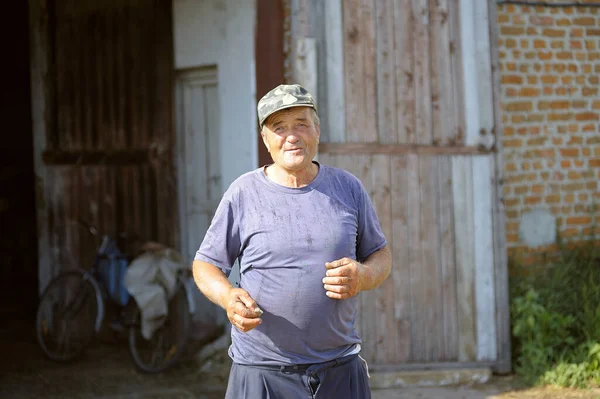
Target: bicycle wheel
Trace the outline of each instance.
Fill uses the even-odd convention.
[[[191,322],[191,304],[184,285],[180,282],[176,291],[169,303],[167,316],[163,324],[148,340],[142,335],[141,314],[139,308],[135,309],[129,332],[129,350],[132,358],[138,370],[147,373],[156,373],[164,371],[175,364],[181,357],[188,339]]]
[[[71,361],[81,354],[99,329],[103,319],[103,305],[101,293],[95,280],[85,271],[76,270],[62,273],[52,280],[43,293],[38,307],[36,321],[36,333],[39,344],[48,358],[55,361]]]

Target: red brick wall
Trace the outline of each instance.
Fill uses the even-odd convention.
[[[599,211],[592,212],[593,202],[599,203],[600,155],[600,8],[574,6],[561,8],[538,6],[498,5],[499,53],[501,80],[501,108],[504,131],[503,139],[504,151],[505,197],[507,216],[507,243],[511,254],[525,247],[519,239],[518,230],[521,213],[536,207],[545,207],[556,216],[561,236],[567,238],[590,236],[594,217],[600,223]]]

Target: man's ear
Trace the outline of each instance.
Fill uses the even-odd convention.
[[[268,152],[270,153],[270,149],[267,138],[266,137],[265,129],[264,126],[261,130],[261,136],[264,144]]]

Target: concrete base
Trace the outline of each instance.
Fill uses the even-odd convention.
[[[470,368],[468,369],[459,369],[412,371],[383,371],[371,372],[370,384],[373,389],[378,389],[402,387],[435,387],[457,385],[466,385],[483,383],[488,382],[492,375],[491,369],[487,368]]]

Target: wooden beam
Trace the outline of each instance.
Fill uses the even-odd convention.
[[[382,154],[405,155],[412,154],[435,155],[480,155],[490,153],[491,151],[487,151],[475,146],[435,146],[412,144],[389,144],[367,143],[321,143],[319,146],[319,153],[342,154]]]
[[[49,74],[49,56],[50,48],[48,31],[49,27],[47,0],[29,0],[30,53],[31,97],[34,162],[34,169],[36,177],[36,204],[38,247],[38,273],[39,293],[41,294],[53,275],[48,227],[47,206],[47,170],[44,164],[42,155],[47,145],[47,135],[52,123],[52,115],[50,111],[51,93],[51,80]]]
[[[327,118],[327,132],[330,142],[341,142],[345,141],[346,134],[345,127],[345,121],[344,62],[344,58],[342,4],[341,0],[329,0],[325,2],[325,39],[326,55],[325,59],[327,75],[325,76],[327,89],[325,102],[321,101],[320,108],[325,111]]]
[[[511,373],[511,337],[509,307],[509,294],[508,271],[506,245],[505,210],[503,198],[504,194],[503,179],[503,154],[500,104],[501,92],[498,45],[497,8],[495,0],[488,0],[489,6],[488,10],[489,14],[490,50],[491,58],[493,98],[495,144],[494,167],[492,179],[493,199],[493,210],[494,256],[496,303],[496,318],[498,361],[494,371],[500,373]]]
[[[256,102],[271,89],[284,82],[284,41],[283,6],[281,0],[257,0],[256,7],[255,59],[256,71]],[[259,139],[257,145],[259,166],[271,163],[272,160],[261,139]],[[260,126],[258,130],[260,133]]]

